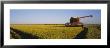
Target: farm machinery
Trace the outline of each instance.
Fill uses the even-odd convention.
[[[82,27],[84,26],[83,23],[80,22],[80,18],[92,17],[94,16],[90,15],[89,16],[77,17],[76,18],[72,17],[70,18],[70,22],[66,23],[65,24],[66,27],[73,27],[77,26]]]

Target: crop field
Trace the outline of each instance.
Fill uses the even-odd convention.
[[[88,25],[88,31],[86,35],[86,38],[91,39],[101,39],[101,25],[95,24],[97,25]]]
[[[64,24],[11,24],[10,29],[10,35],[11,39],[73,39],[84,30],[82,27],[65,27]],[[100,30],[102,29],[98,29],[101,27],[98,28],[96,24],[96,26],[93,25],[89,26],[88,25],[88,30],[86,34],[87,35],[83,35],[86,36],[87,39],[100,39],[101,37],[101,31]]]

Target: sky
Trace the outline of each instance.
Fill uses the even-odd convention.
[[[81,22],[85,24],[101,24],[101,10],[97,9],[11,9],[10,12],[10,23],[13,24],[64,24],[71,21],[69,21],[70,19],[70,17],[80,17],[84,16],[93,15],[92,19],[91,17],[83,18],[81,18],[80,21]]]

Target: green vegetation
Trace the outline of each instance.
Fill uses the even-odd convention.
[[[88,31],[87,35],[86,35],[88,39],[100,39],[101,37],[101,26],[99,25],[89,25],[88,27]]]

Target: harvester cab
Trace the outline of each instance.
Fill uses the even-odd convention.
[[[79,26],[83,27],[84,26],[83,23],[80,22],[80,18],[92,17],[94,16],[90,15],[88,16],[78,17],[76,18],[72,17],[70,18],[70,22],[66,23],[65,24],[66,27],[72,27]]]

